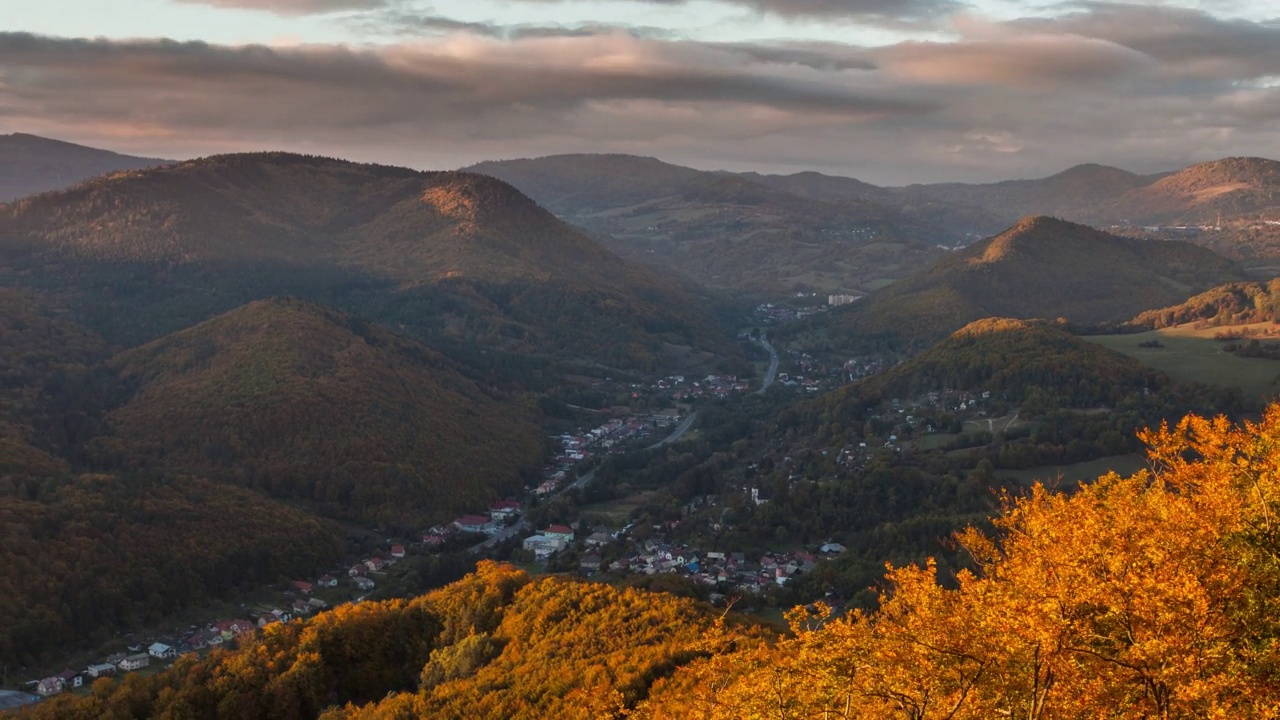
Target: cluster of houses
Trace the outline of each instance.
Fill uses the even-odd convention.
[[[575,534],[572,528],[561,525],[552,525],[536,534],[525,539],[522,544],[523,549],[533,553],[536,560],[545,560],[568,547],[575,540]]]
[[[216,646],[231,642],[241,636],[255,631],[258,626],[253,620],[236,619],[217,622],[187,638],[171,644],[157,641],[144,648],[131,645],[129,653],[119,653],[108,656],[100,662],[91,664],[79,671],[68,669],[60,673],[43,678],[35,683],[35,693],[42,697],[48,697],[79,688],[99,678],[113,676],[117,674],[138,671],[151,665],[153,661],[169,661],[179,656],[193,653],[210,646]]]
[[[672,573],[684,575],[693,580],[721,591],[762,593],[770,587],[783,585],[793,576],[812,571],[819,560],[819,556],[803,551],[766,553],[751,561],[741,552],[702,551],[682,545],[674,545],[651,539],[637,546],[634,553],[609,564],[608,569],[615,572],[627,572],[649,575]],[[823,546],[834,552],[838,546]]]
[[[352,585],[361,591],[368,591],[376,588],[376,581],[369,577],[369,573],[378,573],[395,564],[406,556],[406,550],[405,545],[391,545],[390,551],[384,555],[375,555],[356,563],[349,568],[347,572]],[[329,587],[337,586],[337,580],[329,576],[326,576],[317,581]],[[310,588],[302,591],[309,594]]]
[[[709,375],[702,379],[693,381],[687,387],[682,384],[671,386],[671,398],[676,401],[689,402],[705,398],[712,398],[723,399],[734,393],[747,391],[750,386],[748,381],[739,379],[732,375]],[[683,376],[673,376],[679,378]]]
[[[817,305],[801,307],[792,307],[771,303],[764,303],[757,306],[754,310],[753,317],[758,323],[768,325],[783,324],[829,310],[827,305]]]

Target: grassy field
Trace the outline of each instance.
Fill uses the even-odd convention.
[[[931,450],[945,447],[961,437],[961,434],[945,433],[932,433],[923,435],[914,441],[917,449],[922,450]]]
[[[1240,388],[1248,401],[1260,405],[1280,392],[1280,385],[1276,382],[1280,374],[1280,362],[1259,358],[1243,358],[1222,351],[1223,342],[1214,340],[1215,334],[1246,329],[1273,329],[1272,323],[1211,328],[1194,328],[1187,325],[1135,334],[1121,335],[1087,336],[1083,338],[1137,359],[1150,366],[1163,371],[1177,380]],[[1139,347],[1140,343],[1158,340],[1164,347],[1152,348]]]
[[[1029,484],[1037,480],[1051,486],[1060,480],[1064,484],[1075,483],[1094,479],[1110,471],[1114,471],[1122,475],[1128,475],[1146,467],[1146,460],[1144,456],[1136,453],[1101,458],[1096,460],[1064,466],[1042,466],[1021,470],[997,470],[997,477],[1013,479],[1025,484]]]
[[[630,495],[624,498],[582,506],[581,515],[592,515],[606,518],[608,523],[612,526],[619,526],[627,524],[630,520],[630,515],[632,511],[646,504],[656,492],[650,491]]]
[[[966,420],[963,425],[965,433],[978,432],[990,432],[994,434],[1006,432],[1011,429],[1027,423],[1018,418],[1017,412],[998,418],[971,420]]]

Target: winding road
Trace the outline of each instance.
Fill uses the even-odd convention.
[[[766,333],[762,333],[757,341],[769,352],[770,360],[761,388],[754,392],[757,394],[763,394],[775,381],[779,363],[779,357],[775,349],[768,341]]]

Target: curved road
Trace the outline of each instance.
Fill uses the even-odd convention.
[[[763,394],[775,381],[779,363],[779,357],[775,349],[768,341],[766,333],[761,333],[758,342],[770,353],[770,361],[761,388],[754,392],[757,394]]]

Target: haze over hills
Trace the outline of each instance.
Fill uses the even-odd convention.
[[[1007,225],[1027,215],[1045,215],[1079,220],[1096,205],[1109,202],[1124,194],[1159,180],[1163,175],[1139,175],[1117,168],[1096,164],[1082,164],[1048,177],[1037,179],[1011,180],[987,184],[952,183],[913,185],[900,189],[903,193],[924,195],[956,205],[978,208],[990,213]]]
[[[505,179],[566,220],[596,233],[616,251],[628,257],[686,272],[698,281],[717,288],[751,292],[785,292],[806,288],[821,291],[857,290],[876,286],[924,265],[940,255],[935,245],[954,245],[971,239],[967,228],[936,222],[936,209],[907,204],[881,204],[892,194],[855,180],[816,175],[767,176],[691,170],[652,159],[620,155],[571,155],[484,163],[467,169]],[[976,213],[960,210],[947,219]]]
[[[833,343],[851,341],[900,349],[928,345],[971,322],[985,317],[1060,318],[1085,324],[1122,322],[1143,311],[1180,302],[1196,292],[1242,277],[1239,269],[1230,261],[1189,243],[1147,241],[1115,236],[1089,227],[1047,217],[1027,217],[1002,233],[957,251],[928,269],[885,288],[846,308],[840,308],[817,320],[830,331]]]
[[[127,401],[106,416],[110,432],[94,449],[124,466],[152,465],[242,484],[276,497],[301,500],[322,514],[419,529],[516,491],[541,464],[543,449],[537,414],[530,402],[491,396],[460,374],[455,364],[434,351],[355,318],[302,300],[275,299],[258,301],[116,356],[108,363],[132,392]]]
[[[99,175],[128,170],[134,170],[168,164],[173,161],[151,158],[135,157],[29,134],[16,133],[0,136],[0,203],[43,192],[62,189]]]
[[[449,339],[500,349],[553,353],[620,365],[653,365],[667,341],[716,350],[728,347],[697,293],[649,269],[624,261],[498,180],[468,173],[432,173],[278,153],[211,157],[167,167],[102,177],[68,190],[26,199],[0,210],[4,282],[49,291],[92,327],[125,344],[136,344],[195,323],[255,299],[288,293],[334,304],[424,337]]]

